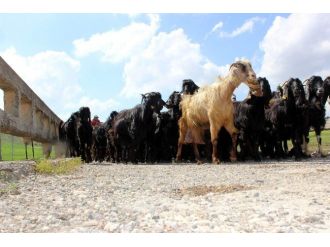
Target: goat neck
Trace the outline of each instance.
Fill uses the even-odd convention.
[[[169,113],[171,117],[171,119],[175,119],[178,120],[181,116],[181,112],[179,108],[179,106],[174,106],[168,110]]]
[[[221,80],[219,77],[218,79],[221,83],[217,86],[221,87],[221,93],[226,100],[231,100],[233,93],[238,86],[242,83],[239,79],[231,75],[229,75],[225,77]]]
[[[143,122],[148,121],[152,119],[152,115],[153,111],[151,104],[148,102],[144,104],[141,104],[142,110],[141,119]]]

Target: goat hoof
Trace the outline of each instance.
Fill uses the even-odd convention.
[[[216,165],[220,164],[220,160],[218,159],[213,159],[213,163]]]
[[[315,151],[316,152],[314,152],[310,155],[315,158],[323,158],[327,156],[326,154]]]
[[[230,157],[230,161],[232,162],[236,162],[237,161],[237,157],[233,156],[235,157]]]
[[[299,161],[298,162],[302,160],[301,157],[295,157],[295,161]]]
[[[257,162],[261,162],[261,158],[259,157],[253,159],[255,160],[253,161]]]
[[[200,165],[204,163],[200,160],[196,160],[197,165]]]

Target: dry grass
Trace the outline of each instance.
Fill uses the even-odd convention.
[[[16,178],[13,173],[13,170],[11,169],[0,169],[0,196],[8,194],[17,194],[19,193],[18,186],[16,182],[17,179]]]
[[[50,174],[66,174],[71,172],[75,170],[79,167],[81,166],[81,159],[79,158],[73,158],[75,159],[70,159],[50,160],[42,160],[38,161],[35,168],[37,173]]]
[[[12,183],[4,184],[0,184],[0,196],[5,195],[9,195],[7,194],[14,195],[20,194],[17,183],[16,183],[10,182]]]

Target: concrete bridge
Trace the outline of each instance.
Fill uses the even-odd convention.
[[[42,143],[44,153],[47,157],[51,150],[52,145],[58,142],[58,129],[61,120],[34,92],[19,76],[4,60],[0,55],[0,89],[2,89],[4,93],[4,111],[0,109],[0,132],[22,137],[25,143],[28,143],[32,140]]]

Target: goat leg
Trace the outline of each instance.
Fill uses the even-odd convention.
[[[303,142],[302,146],[303,152],[305,157],[309,157],[310,156],[309,154],[308,145],[309,141],[308,134],[306,136],[306,133],[303,137]]]
[[[219,156],[218,153],[218,139],[214,139],[212,142],[212,149],[213,147],[212,154],[212,162],[215,164],[220,164],[220,161],[218,157]]]
[[[288,153],[288,149],[287,140],[283,140],[283,149],[285,154],[287,155]]]
[[[178,144],[178,148],[176,156],[176,162],[180,162],[182,158],[182,146],[183,144],[179,142]]]
[[[199,151],[198,149],[198,145],[195,143],[193,143],[193,148],[196,161],[198,165],[202,164],[200,157]]]
[[[210,121],[210,130],[212,146],[213,150],[212,151],[212,162],[215,164],[220,164],[220,162],[218,152],[218,134],[222,126],[218,124],[217,125],[217,121]],[[230,133],[228,130],[227,131]],[[211,118],[210,120],[212,120]]]
[[[232,148],[230,152],[230,160],[233,161],[237,161],[237,148],[236,150],[237,142],[237,134],[238,133],[234,132],[231,134],[232,142]]]
[[[187,127],[184,121],[184,119],[180,119],[179,122],[179,132],[178,147],[176,157],[176,162],[180,162],[182,158],[182,146],[184,142],[186,135],[187,131]]]
[[[321,157],[325,157],[326,155],[325,156],[322,150],[322,140],[320,135],[317,135],[318,149],[318,153]]]

